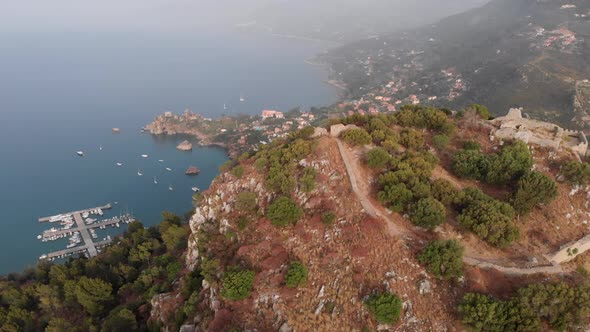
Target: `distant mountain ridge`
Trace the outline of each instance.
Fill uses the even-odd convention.
[[[589,110],[582,107],[588,101],[575,99],[585,98],[586,85],[578,83],[590,78],[590,48],[587,42],[590,38],[590,1],[543,0],[495,0],[479,8],[446,18],[434,25],[350,44],[334,50],[328,54],[327,59],[332,65],[335,76],[347,84],[351,96],[358,97],[369,91],[381,94],[389,94],[402,100],[411,95],[416,95],[421,99],[437,97],[435,103],[439,106],[459,107],[476,102],[486,104],[497,114],[504,113],[509,106],[521,106],[537,116],[571,126],[590,128]],[[392,82],[397,92],[383,87]]]
[[[258,23],[271,29],[274,33],[342,42],[349,42],[388,32],[420,26],[426,23],[434,22],[446,16],[462,12],[468,9],[482,5],[490,0],[448,0],[443,3],[437,0],[333,0],[295,1],[282,0],[269,2],[254,12],[252,18]]]

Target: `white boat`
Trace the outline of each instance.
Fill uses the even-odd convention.
[[[77,151],[76,154],[81,157],[85,156],[84,155],[84,152],[82,151]]]
[[[240,95],[240,102],[244,102],[245,100],[243,96],[244,95]]]
[[[196,192],[200,192],[200,189],[197,187],[193,187],[191,188],[193,192],[198,193]]]
[[[168,171],[172,171],[172,169],[167,167],[166,170]]]
[[[158,184],[157,179],[158,178],[154,177],[154,184]]]
[[[102,145],[101,147],[100,145],[99,150],[102,151],[103,149]]]
[[[37,238],[39,240],[43,239],[42,238],[42,235],[38,235]]]
[[[116,163],[117,166],[123,166],[123,163]]]
[[[45,259],[48,257],[46,254],[44,254],[39,257],[40,260]]]
[[[174,190],[172,186],[170,184],[169,186],[169,190],[172,191]]]
[[[148,158],[148,155],[146,154],[141,155],[142,158]]]
[[[88,218],[89,217],[89,213],[88,212],[84,212],[82,215],[83,218]]]
[[[158,160],[158,162],[162,163],[163,162],[165,161],[163,160]]]
[[[225,110],[227,110],[227,107],[225,103],[223,106],[224,111]]]
[[[104,211],[103,213],[102,209],[99,208],[97,211],[97,213],[98,215],[103,216],[104,215]]]
[[[138,169],[137,175],[139,176],[143,176],[143,172],[142,174],[141,171]]]

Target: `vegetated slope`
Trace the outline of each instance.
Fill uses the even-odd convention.
[[[224,168],[224,172],[203,195],[192,221],[187,266],[204,277],[203,289],[192,294],[182,309],[189,319],[185,322],[204,330],[252,329],[289,331],[374,329],[379,326],[393,330],[434,331],[462,329],[459,320],[470,327],[482,323],[469,311],[481,301],[492,301],[513,297],[516,310],[525,310],[529,316],[505,318],[500,310],[489,315],[500,324],[525,324],[534,330],[543,321],[555,326],[573,326],[577,323],[573,316],[558,322],[550,321],[544,313],[559,313],[558,309],[549,303],[544,307],[530,307],[524,293],[542,296],[547,289],[536,283],[543,282],[550,287],[558,280],[566,280],[571,290],[585,297],[589,294],[575,268],[586,261],[585,254],[564,268],[551,266],[546,257],[563,245],[584,235],[583,219],[589,215],[587,203],[588,187],[570,194],[571,184],[554,182],[558,174],[587,183],[590,179],[590,167],[572,160],[572,171],[559,170],[574,156],[566,151],[558,153],[514,143],[490,142],[488,124],[472,112],[454,118],[434,108],[406,107],[402,112],[372,116],[356,116],[334,121],[354,125],[343,132],[338,139],[330,137],[311,138],[311,127],[251,154],[246,154]],[[584,303],[571,311],[576,318],[586,320]],[[168,324],[175,317],[169,313],[154,315]],[[462,154],[471,156],[458,169],[457,156]],[[490,294],[491,299],[474,297],[470,292]],[[564,217],[561,210],[572,209],[571,215]],[[551,273],[533,275],[529,271]],[[346,163],[355,163],[352,169]]]
[[[425,103],[428,97],[438,97],[431,103],[441,106],[462,107],[475,102],[489,106],[495,114],[502,114],[511,106],[517,105],[525,107],[529,113],[541,118],[552,120],[570,127],[582,127],[588,125],[582,122],[587,110],[573,107],[576,82],[590,78],[590,4],[586,1],[493,0],[485,6],[447,18],[434,25],[352,44],[330,51],[327,60],[332,63],[335,77],[342,80],[347,84],[351,96],[357,97],[365,94],[369,91],[403,100],[410,95],[416,95]],[[386,87],[389,82],[394,82],[393,86]]]

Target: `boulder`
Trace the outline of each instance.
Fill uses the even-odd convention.
[[[193,166],[191,166],[186,170],[185,174],[188,175],[197,175],[201,172],[200,171],[197,167]]]

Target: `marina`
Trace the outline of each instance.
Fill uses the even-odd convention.
[[[107,210],[112,208],[111,203],[103,206],[78,211],[70,212],[49,217],[39,218],[39,222],[59,223],[62,227],[58,228],[54,226],[36,237],[43,242],[54,241],[65,237],[69,237],[69,243],[65,249],[42,255],[38,258],[52,260],[78,254],[83,254],[88,257],[92,257],[96,256],[101,248],[109,244],[112,240],[109,236],[101,241],[95,242],[92,240],[98,238],[95,228],[104,229],[108,226],[118,227],[122,224],[132,223],[135,219],[131,214],[125,214],[102,220],[90,218],[91,215],[103,216],[103,210]]]

